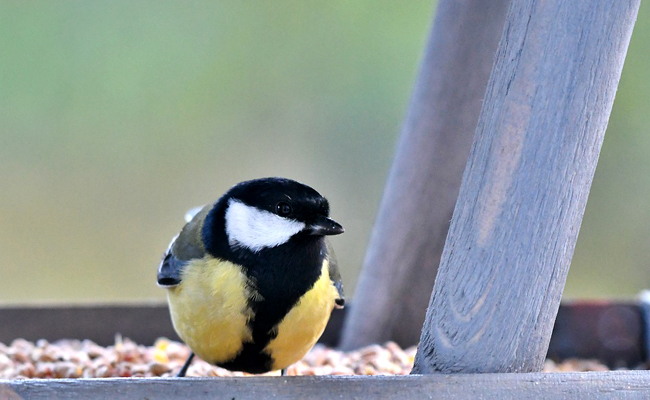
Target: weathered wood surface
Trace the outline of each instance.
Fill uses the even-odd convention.
[[[469,374],[379,377],[259,377],[237,378],[141,378],[74,380],[30,380],[0,381],[0,399],[7,400],[109,399],[217,399],[256,400],[273,398],[284,399],[328,399],[339,398],[370,399],[505,399],[521,400],[530,399],[647,399],[650,394],[650,373],[646,371],[617,371],[604,373],[588,373]]]
[[[588,196],[589,191],[639,4],[639,0],[543,1],[523,0],[511,3],[469,159],[429,307],[414,368],[416,373],[447,372],[520,372],[541,370]]]
[[[341,347],[347,349],[393,340],[404,346],[415,345],[418,341],[453,210],[471,145],[488,79],[504,23],[508,0],[440,0],[436,15],[387,182],[355,295],[356,305],[346,322]]]

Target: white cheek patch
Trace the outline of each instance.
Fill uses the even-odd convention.
[[[304,223],[281,217],[275,214],[246,205],[241,202],[234,200],[230,200],[225,216],[226,232],[231,246],[238,246],[245,247],[255,252],[259,251],[265,248],[278,246],[285,243],[294,235],[302,230],[306,227]]]

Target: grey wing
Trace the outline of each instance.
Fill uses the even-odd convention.
[[[173,255],[172,248],[179,235],[176,235],[172,240],[159,266],[157,274],[157,284],[161,287],[168,287],[166,288],[177,286],[181,281],[181,273],[187,261],[181,261]]]
[[[181,273],[184,267],[187,263],[187,261],[181,261],[177,259],[170,254],[166,254],[158,269],[157,278],[157,282],[158,286],[167,288],[174,287],[181,283]]]
[[[211,208],[211,205],[207,205],[197,212],[195,208],[186,214],[186,220],[191,212],[189,220],[180,233],[173,238],[167,249],[158,269],[157,278],[158,286],[170,288],[180,284],[182,279],[182,271],[191,260],[201,258],[205,255],[205,251],[201,237],[201,233],[205,217]]]
[[[330,278],[337,290],[339,295],[339,298],[335,300],[337,308],[343,308],[345,304],[345,297],[340,273],[337,260],[334,252],[333,247],[326,237],[325,241],[327,252],[326,256],[328,261]]]

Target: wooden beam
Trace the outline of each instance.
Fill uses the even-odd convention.
[[[17,337],[33,341],[43,338],[52,341],[63,339],[89,339],[101,345],[106,346],[115,344],[115,334],[120,334],[142,344],[151,345],[156,338],[165,337],[175,340],[180,340],[173,329],[166,304],[154,303],[142,303],[137,305],[119,304],[75,304],[7,305],[0,307],[0,342],[9,343]]]
[[[393,340],[404,346],[415,345],[418,340],[464,169],[471,145],[494,56],[503,27],[509,0],[440,0],[426,49],[378,213],[355,296],[355,307],[346,319],[341,347],[348,350],[370,344]]]
[[[511,3],[472,149],[447,239],[415,362],[414,372],[520,372],[541,370],[574,248],[628,45],[639,6],[639,0],[546,1],[522,0]]]
[[[644,312],[641,305],[631,303],[598,301],[594,302],[582,301],[574,301],[561,303],[554,326],[548,351],[546,357],[555,361],[561,361],[569,358],[596,359],[612,368],[636,368],[648,360],[647,350],[648,346],[645,335],[648,330],[648,317]]]
[[[63,339],[89,339],[102,346],[114,345],[117,333],[140,344],[151,345],[160,337],[180,341],[172,326],[167,304],[158,302],[144,302],[131,304],[116,304],[112,303],[102,304],[32,304],[0,305],[0,343],[9,343],[17,338],[33,341],[44,339],[51,341]],[[335,309],[320,342],[332,347],[338,343],[343,319],[344,310]]]
[[[522,400],[548,398],[595,399],[647,399],[650,376],[649,371],[617,371],[601,373],[468,374],[413,376],[353,377],[257,377],[235,378],[148,378],[61,380],[28,380],[0,381],[0,398],[11,400],[41,400],[109,398],[114,400],[127,399],[222,399],[255,400],[270,398],[289,399],[321,399],[344,398],[369,399],[419,399],[434,398],[440,400],[486,398]]]

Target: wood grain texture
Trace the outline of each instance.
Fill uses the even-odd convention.
[[[414,368],[415,373],[448,372],[520,372],[541,370],[588,196],[589,191],[639,4],[639,0],[524,0],[511,3],[469,159],[429,307]]]
[[[508,0],[440,0],[431,32],[380,206],[355,296],[355,307],[346,321],[342,342],[342,349],[350,349],[394,339],[403,346],[415,345],[418,340],[464,169],[472,142],[486,86],[505,19]]]
[[[650,392],[650,373],[646,371],[619,371],[606,373],[510,374],[468,374],[413,376],[357,377],[277,377],[219,378],[139,378],[72,380],[30,380],[0,381],[0,400],[22,400],[95,399],[99,398],[122,399],[217,399],[256,400],[273,398],[284,399],[324,399],[343,398],[366,399],[485,399],[489,398],[518,400],[550,398],[593,399],[647,399]]]

